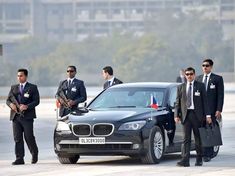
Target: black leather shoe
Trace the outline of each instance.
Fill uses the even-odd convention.
[[[203,165],[202,158],[197,158],[196,161],[195,166],[202,166]]]
[[[177,166],[184,167],[189,167],[190,166],[189,162],[183,161],[179,161],[178,163],[177,161]]]
[[[13,163],[12,161],[12,165],[21,165],[25,164],[24,160],[22,159],[16,159]]]
[[[33,155],[32,157],[31,164],[36,164],[38,160],[38,155]]]
[[[204,162],[208,162],[212,160],[211,159],[210,157],[205,157],[203,158]]]

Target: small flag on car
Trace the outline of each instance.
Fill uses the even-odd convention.
[[[154,96],[152,94],[151,97],[151,102],[150,107],[156,109],[158,108],[158,105],[156,100]]]

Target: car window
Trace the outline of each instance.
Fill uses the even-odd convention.
[[[153,96],[157,102],[158,106],[161,106],[163,101],[165,89],[142,88],[117,88],[115,89],[108,89],[105,91],[94,100],[89,106],[89,108],[101,108],[122,107],[149,107],[151,103],[151,96]]]
[[[174,107],[174,105],[176,101],[177,91],[177,87],[174,87],[171,89],[169,101],[171,102],[169,102],[171,107]]]

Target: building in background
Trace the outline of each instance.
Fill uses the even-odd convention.
[[[29,36],[42,37],[48,40],[63,41],[78,41],[90,36],[107,36],[114,31],[122,32],[130,31],[137,35],[142,34],[144,27],[144,18],[154,16],[159,10],[169,10],[178,12],[193,9],[204,10],[207,18],[216,20],[223,25],[225,39],[233,38],[235,26],[235,0],[0,0],[0,42],[12,42]]]

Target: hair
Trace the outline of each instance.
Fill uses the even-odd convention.
[[[210,66],[213,66],[213,61],[210,59],[204,59],[203,63],[206,62],[208,62]]]
[[[17,70],[19,71],[17,72],[23,72],[26,77],[28,76],[28,70],[23,68],[21,68]]]
[[[189,67],[185,69],[185,73],[187,71],[192,71],[195,75],[195,69],[191,67]]]
[[[76,73],[77,71],[76,66],[71,65],[66,68],[72,68]]]
[[[104,72],[108,72],[109,75],[113,75],[113,70],[111,66],[107,66],[103,68]]]

